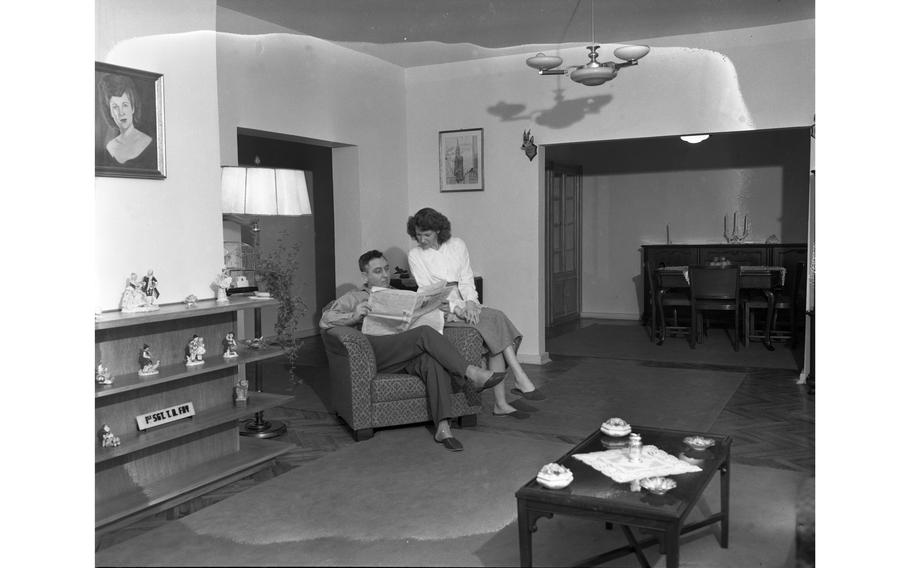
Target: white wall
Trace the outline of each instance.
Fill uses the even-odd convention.
[[[96,60],[164,74],[164,94],[167,180],[149,180],[97,177],[95,181],[95,305],[105,310],[116,309],[127,278],[132,271],[142,275],[151,267],[158,278],[162,303],[180,301],[191,292],[201,298],[215,297],[210,285],[222,264],[222,224],[220,210],[220,164],[218,140],[218,98],[215,73],[215,41],[214,30],[214,1],[186,2],[175,0],[151,3],[140,0],[96,0]]]
[[[814,111],[814,20],[779,25],[643,41],[653,46],[652,52],[635,68],[622,70],[616,80],[599,87],[584,87],[561,77],[540,77],[524,64],[525,55],[407,69],[407,136],[408,208],[411,213],[424,206],[436,207],[452,220],[454,233],[468,242],[475,271],[484,276],[484,302],[504,310],[526,335],[520,352],[530,359],[544,352],[542,321],[544,300],[539,283],[543,275],[540,170],[543,160],[528,161],[520,149],[522,131],[531,128],[537,144],[644,137],[709,131],[716,132],[809,125]],[[485,192],[439,193],[437,146],[438,130],[484,127]],[[583,47],[573,47],[559,53],[569,63],[585,60]],[[600,52],[611,53],[614,46],[605,45]]]
[[[356,260],[366,249],[397,249],[403,241],[407,199],[404,71],[399,67],[316,38],[282,33],[243,35],[219,32],[217,44],[221,163],[225,165],[236,164],[236,128],[240,127],[280,133],[353,146],[333,151],[336,252],[336,283],[339,288],[361,282]],[[235,28],[244,16],[230,12],[232,24]],[[247,19],[246,29],[257,29],[255,19]],[[339,171],[340,163],[357,172]],[[403,262],[392,253],[390,262]]]

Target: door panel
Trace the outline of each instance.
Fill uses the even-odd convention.
[[[547,259],[546,275],[547,279],[547,325],[569,321],[580,317],[580,214],[581,188],[581,168],[549,164],[547,170],[546,202],[549,210],[545,216],[548,221],[546,229]]]

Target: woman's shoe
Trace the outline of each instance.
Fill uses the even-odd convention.
[[[452,437],[448,437],[441,440],[434,440],[438,443],[442,444],[447,450],[455,452],[463,450],[463,446],[456,438]]]
[[[497,417],[509,417],[522,420],[530,417],[530,414],[526,412],[517,410],[511,412],[505,413],[499,413],[493,412],[493,415]]]
[[[524,392],[517,388],[512,388],[510,392],[513,394],[521,396],[528,400],[534,400],[538,401],[546,399],[547,397],[537,389],[531,390],[533,391]]]

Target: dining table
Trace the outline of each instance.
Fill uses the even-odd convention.
[[[783,288],[786,277],[786,268],[781,266],[758,266],[740,265],[740,291],[756,291],[764,295],[767,301],[767,313],[765,319],[764,338],[763,343],[766,348],[771,351],[775,349],[771,342],[771,324],[775,301],[775,292]],[[675,289],[680,290],[689,288],[689,266],[661,266],[656,269],[660,276],[658,280],[660,284],[655,292],[659,297],[661,293]]]

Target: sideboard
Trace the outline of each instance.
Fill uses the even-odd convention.
[[[239,419],[289,401],[294,397],[250,391],[245,404],[234,403],[234,387],[245,374],[245,365],[280,355],[281,347],[253,348],[240,344],[237,358],[223,358],[222,340],[229,331],[236,330],[238,311],[277,305],[275,300],[233,296],[226,303],[207,299],[190,308],[182,304],[163,305],[159,310],[139,313],[110,312],[98,316],[95,323],[95,361],[110,370],[114,383],[95,385],[95,527],[101,531],[121,526],[146,515],[156,513],[248,475],[272,463],[274,459],[294,445],[239,436]],[[146,429],[138,429],[137,417],[192,402],[195,415]],[[196,334],[206,342],[205,363],[191,368],[185,364],[185,345]],[[157,374],[140,377],[138,356],[146,343],[151,349],[152,358],[161,362]],[[119,440],[119,446],[103,447],[99,436],[105,424]]]
[[[807,244],[711,244],[641,245],[641,278],[643,294],[642,299],[642,323],[650,322],[651,302],[651,291],[647,271],[649,265],[655,268],[663,266],[682,266],[706,264],[715,258],[725,258],[735,265],[760,266],[784,266],[788,275],[794,274],[798,264],[807,262]],[[801,285],[804,293],[805,281]]]

